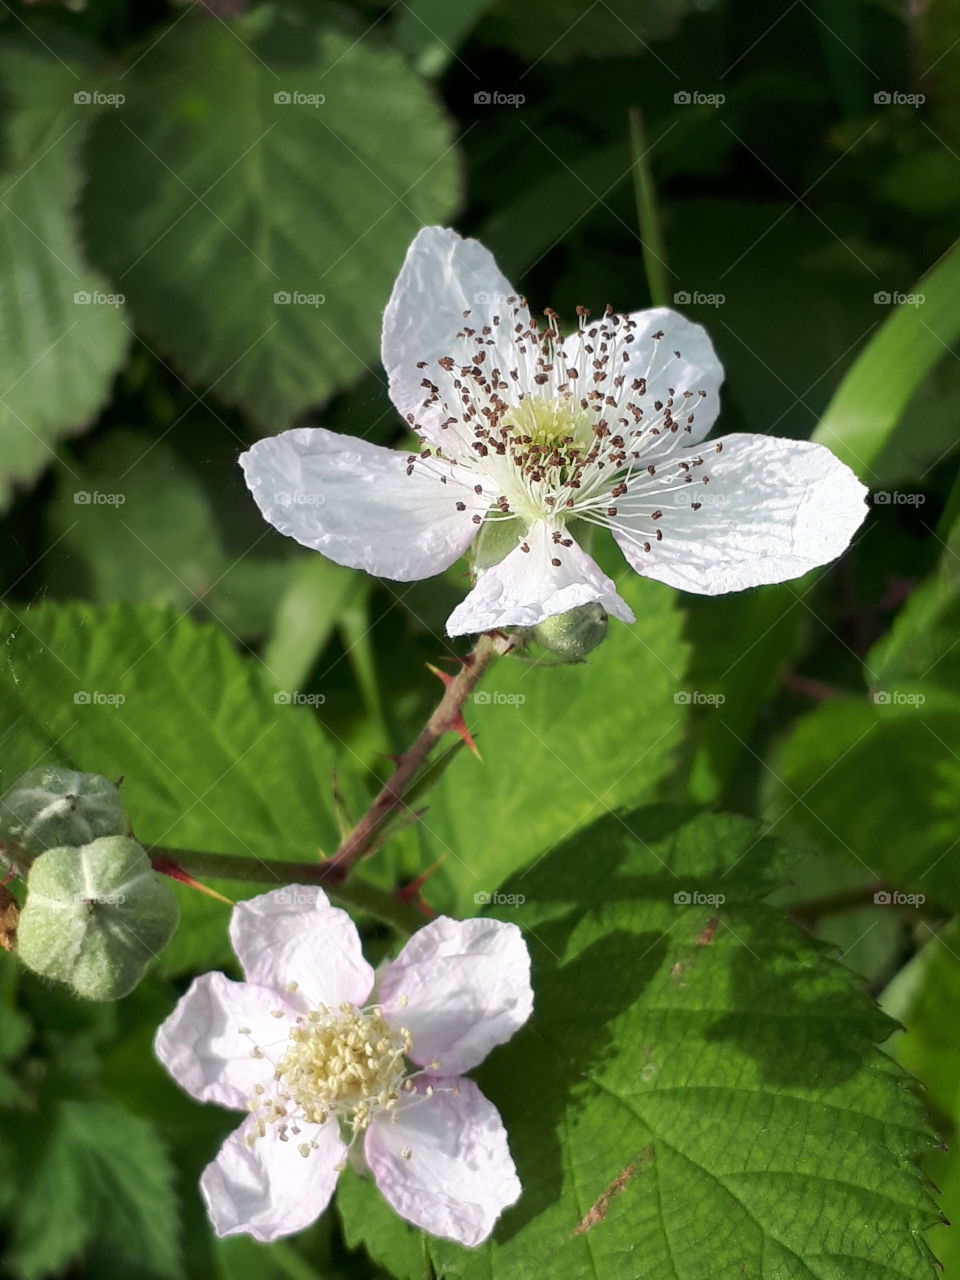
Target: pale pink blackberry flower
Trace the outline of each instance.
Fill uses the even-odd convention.
[[[371,1172],[381,1192],[397,1213],[430,1233],[473,1246],[487,1238],[502,1210],[516,1201],[521,1190],[499,1113],[465,1073],[524,1024],[532,1010],[529,953],[517,926],[493,920],[437,918],[413,935],[397,957],[376,975],[362,954],[359,936],[349,917],[315,887],[289,886],[236,905],[230,936],[246,981],[237,983],[216,972],[197,978],[156,1034],[156,1056],[194,1098],[249,1112],[202,1175],[201,1190],[217,1235],[248,1234],[265,1243],[305,1228],[326,1208],[348,1156]]]

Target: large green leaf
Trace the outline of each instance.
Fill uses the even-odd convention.
[[[332,758],[325,738],[313,714],[290,701],[277,703],[269,678],[255,663],[239,658],[222,632],[147,606],[116,605],[104,610],[81,604],[47,605],[25,611],[20,620],[10,619],[1,687],[10,719],[0,740],[0,779],[6,784],[35,763],[56,763],[122,778],[127,810],[139,840],[168,847],[240,854],[257,859],[315,857],[336,847],[338,834],[331,805]],[[224,906],[178,887],[184,913],[183,924],[162,958],[168,971],[229,958]]]
[[[491,1242],[475,1252],[431,1240],[439,1273],[450,1280],[644,1276],[644,1280],[742,1280],[745,1276],[827,1280],[933,1277],[937,1269],[919,1234],[936,1213],[912,1160],[931,1138],[897,1067],[875,1048],[891,1026],[824,947],[788,925],[761,897],[776,881],[779,853],[750,822],[649,810],[603,821],[503,888],[526,897],[518,916],[533,954],[537,1004],[531,1023],[480,1070],[478,1080],[503,1113],[524,1191],[519,1203],[502,1217]]]
[[[651,799],[672,766],[686,720],[684,673],[688,650],[681,638],[682,617],[673,594],[658,584],[629,574],[617,585],[637,615],[635,625],[611,622],[608,637],[585,664],[574,666],[532,665],[504,658],[492,668],[466,708],[467,724],[474,730],[484,764],[463,751],[428,800],[430,806],[422,825],[432,858],[447,854],[443,870],[455,886],[462,907],[495,890],[508,874],[542,856],[553,845],[610,810]]]
[[[313,856],[336,845],[336,831],[329,806],[331,756],[319,726],[308,710],[275,700],[272,688],[256,664],[240,659],[218,628],[198,625],[169,611],[122,604],[100,609],[80,604],[48,605],[25,611],[6,643],[5,695],[14,714],[2,743],[2,777],[9,780],[32,765],[54,761],[111,777],[124,777],[124,795],[138,838],[149,843],[269,857]]]
[[[0,507],[8,503],[15,485],[31,481],[52,460],[59,440],[88,426],[109,397],[112,379],[123,359],[128,337],[114,289],[84,261],[73,216],[81,184],[79,150],[97,108],[90,101],[77,101],[74,94],[90,97],[84,78],[59,59],[44,56],[42,48],[13,41],[3,44],[6,102],[3,164],[0,173],[0,323],[4,336],[0,354]]]
[[[99,1274],[123,1274],[171,1277],[180,1275],[177,1208],[173,1187],[173,1173],[167,1154],[153,1126],[111,1103],[63,1100],[39,1123],[32,1119],[29,1132],[21,1116],[9,1120],[19,1142],[22,1188],[7,1261],[14,1275],[24,1280],[59,1274],[76,1255],[88,1250]]]
[[[422,223],[444,221],[456,202],[459,183],[451,133],[430,92],[398,54],[356,32],[318,26],[306,12],[262,7],[230,27],[199,16],[180,20],[133,62],[122,82],[127,99],[122,112],[102,119],[92,141],[86,211],[91,250],[125,290],[137,319],[191,378],[275,428],[286,427],[299,412],[353,381],[376,359],[381,312],[407,245]]]

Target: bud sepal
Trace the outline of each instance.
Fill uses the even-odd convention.
[[[126,836],[104,836],[80,847],[60,847],[47,850],[35,858],[29,872],[26,903],[20,916],[17,951],[24,965],[37,974],[65,984],[82,998],[101,1001],[116,1000],[132,991],[144,975],[148,964],[173,936],[180,912],[174,895],[153,868],[143,846]]]
[[[29,860],[50,849],[68,846],[83,846],[101,837],[127,834],[129,827],[118,785],[104,776],[55,767],[40,767],[27,771],[0,799],[0,841],[22,859]]]

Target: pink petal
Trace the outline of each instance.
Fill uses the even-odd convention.
[[[518,927],[510,923],[477,918],[460,921],[440,916],[411,937],[395,960],[382,967],[377,994],[388,1022],[408,1028],[414,1040],[409,1058],[448,1075],[468,1070],[483,1060],[492,1048],[507,1041],[527,1021],[533,1008],[529,952]]]
[[[365,1156],[381,1192],[398,1214],[432,1234],[474,1247],[488,1237],[503,1209],[516,1202],[522,1190],[508,1146],[507,1136],[498,1111],[473,1082],[465,1078],[420,1076],[415,1081],[417,1088],[392,1113],[380,1112],[371,1123],[365,1138]]]
[[[232,981],[217,971],[197,978],[158,1030],[155,1040],[155,1054],[178,1083],[198,1100],[244,1110],[257,1085],[270,1079],[273,1069],[269,1060],[271,1047],[286,1042],[289,1020],[297,1015],[285,998],[272,989]],[[268,1057],[254,1058],[250,1051],[258,1045]],[[280,1019],[273,1016],[275,1010],[283,1010],[288,1018]],[[250,1035],[240,1034],[245,1027]]]
[[[249,1119],[227,1138],[215,1160],[205,1168],[200,1185],[212,1226],[219,1237],[247,1233],[264,1244],[303,1229],[313,1223],[325,1209],[334,1190],[346,1149],[340,1138],[336,1121],[329,1121],[323,1126],[303,1125],[298,1135],[291,1134],[286,1142],[279,1139],[275,1125],[267,1125],[265,1134],[248,1146],[247,1135],[256,1132],[254,1120]],[[299,1144],[312,1142],[319,1144],[305,1157],[298,1151]]]
[[[363,957],[359,935],[348,914],[332,905],[319,887],[291,885],[236,904],[229,927],[232,944],[248,981],[284,992],[291,982],[298,985],[297,995],[314,1005],[323,1004],[334,1007],[345,1001],[362,1006],[373,985],[373,970]]]

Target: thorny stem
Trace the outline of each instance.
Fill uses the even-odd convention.
[[[365,854],[375,840],[384,821],[404,805],[404,798],[420,769],[441,737],[457,727],[465,701],[494,657],[504,654],[513,646],[514,641],[501,633],[492,632],[481,635],[471,653],[465,658],[458,674],[447,683],[441,700],[410,748],[397,758],[394,772],[383,786],[366,813],[346,837],[333,857],[323,864],[324,883],[339,884],[343,882],[353,864]]]
[[[156,870],[167,874],[172,866],[198,879],[216,879],[263,883],[278,887],[288,884],[314,884],[323,886],[333,900],[366,913],[390,925],[404,934],[409,934],[423,925],[425,919],[418,908],[389,892],[354,879],[348,885],[330,885],[327,876],[328,862],[266,861],[247,856],[174,849],[151,846],[147,851]]]
[[[438,740],[461,724],[464,703],[493,659],[509,651],[515,642],[503,633],[492,632],[481,635],[457,674],[447,680],[442,698],[412,745],[396,759],[395,769],[368,809],[332,857],[321,862],[262,861],[243,856],[157,848],[147,849],[156,868],[162,871],[173,865],[191,876],[273,883],[304,883],[321,885],[335,900],[364,911],[409,934],[424,922],[418,908],[396,896],[354,879],[345,883],[352,866],[372,847],[388,818],[405,806],[405,798]]]

